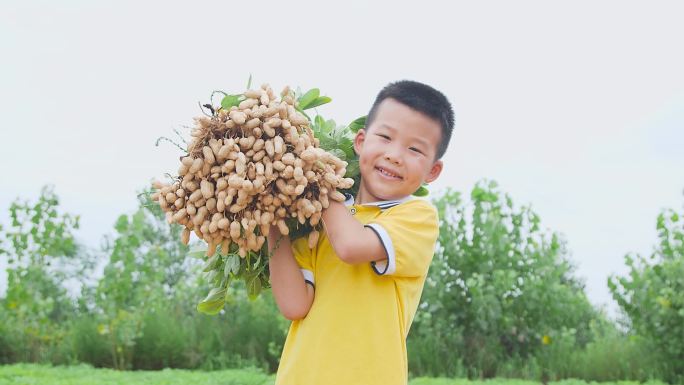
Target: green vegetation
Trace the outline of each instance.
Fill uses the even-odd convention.
[[[14,364],[16,365],[0,366],[0,385],[38,384],[51,385],[95,385],[114,384],[147,385],[159,384],[172,385],[264,385],[274,383],[274,377],[255,369],[232,369],[207,372],[172,369],[167,369],[160,371],[119,371],[108,369],[95,369],[87,365],[80,365],[65,367],[51,367],[33,364]]]
[[[638,255],[629,255],[624,258],[631,271],[627,277],[611,277],[608,282],[610,288],[619,305],[629,317],[631,327],[637,335],[642,336],[651,348],[651,356],[658,360],[666,379],[672,382],[684,382],[684,222],[682,215],[673,210],[666,210],[659,215],[657,220],[658,242],[654,251],[648,259]]]
[[[499,373],[505,362],[518,359],[526,361],[531,357],[540,357],[538,364],[544,370],[551,364],[549,350],[560,342],[569,343],[568,348],[583,348],[589,340],[589,323],[600,317],[590,305],[579,282],[571,276],[571,268],[564,243],[558,234],[548,234],[540,229],[540,218],[529,208],[516,208],[510,197],[499,194],[495,182],[478,184],[473,190],[468,204],[461,203],[459,193],[449,192],[436,201],[441,222],[438,248],[423,298],[423,310],[419,315],[414,341],[433,339],[430,348],[453,353],[460,358],[470,377],[492,377]],[[435,364],[429,356],[418,356],[412,361],[437,375],[441,370],[429,370]]]
[[[210,289],[200,275],[204,262],[179,241],[180,227],[168,225],[158,207],[150,204],[146,194],[140,194],[139,207],[134,213],[121,215],[114,225],[114,235],[103,240],[101,249],[89,250],[73,239],[80,218],[59,211],[59,199],[51,189],[45,188],[36,202],[15,201],[10,207],[8,223],[0,228],[0,258],[7,259],[8,289],[0,299],[0,364],[33,363],[75,366],[55,368],[41,365],[18,364],[0,367],[0,383],[44,383],[44,377],[59,383],[186,383],[272,383],[289,322],[279,314],[269,290],[251,300],[244,282],[232,282],[224,310],[212,317],[198,312],[194,305]],[[600,382],[626,380],[643,382],[658,379],[674,383],[684,383],[684,301],[684,228],[683,213],[666,210],[657,219],[659,238],[651,258],[629,255],[625,258],[630,271],[626,277],[611,277],[608,284],[625,315],[617,324],[590,305],[568,259],[568,246],[561,235],[544,229],[540,218],[528,207],[520,207],[493,182],[478,182],[467,199],[453,190],[431,198],[440,212],[440,240],[408,342],[411,384],[457,384],[468,382],[438,377],[484,379],[505,377],[547,382],[573,378]],[[142,371],[167,368],[213,370],[209,373],[169,370],[154,373]],[[82,285],[77,298],[67,294],[66,283]],[[82,364],[119,370],[96,370]]]
[[[0,366],[0,385],[42,384],[47,385],[96,385],[109,384],[154,385],[158,384],[173,385],[183,385],[187,384],[200,385],[269,385],[274,383],[274,377],[252,368],[242,369],[232,369],[206,372],[175,369],[167,369],[160,371],[117,371],[109,369],[95,369],[86,365],[81,365],[66,367],[54,367],[32,364],[14,364],[16,365]],[[479,380],[435,378],[420,377],[409,380],[409,385],[534,385],[539,383],[527,380],[493,379],[484,381]],[[565,380],[549,383],[555,385],[584,385],[588,383],[580,380]],[[596,384],[637,385],[637,382],[618,381],[620,382],[605,382]],[[647,385],[662,385],[657,381],[647,382]]]

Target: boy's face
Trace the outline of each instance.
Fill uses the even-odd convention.
[[[359,130],[355,138],[354,147],[359,157],[361,180],[359,191],[359,203],[398,199],[412,194],[424,183],[432,182],[439,176],[443,165],[441,160],[435,160],[437,148],[441,138],[441,127],[439,122],[393,99],[389,98],[384,100],[378,105],[374,119],[366,129]]]

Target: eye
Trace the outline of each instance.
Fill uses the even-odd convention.
[[[375,134],[378,136],[386,140],[390,140],[390,137],[384,134]]]
[[[414,147],[410,147],[409,149],[414,152],[421,154],[422,154],[424,153],[420,150]]]

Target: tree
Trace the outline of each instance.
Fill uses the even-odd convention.
[[[74,303],[68,296],[63,283],[69,279],[80,276],[90,265],[86,263],[79,263],[79,253],[85,251],[75,241],[73,233],[78,227],[79,217],[58,213],[59,200],[52,188],[47,186],[42,189],[36,204],[17,200],[11,204],[9,211],[11,222],[6,230],[0,227],[0,256],[7,258],[8,287],[6,295],[0,303],[4,309],[3,334],[16,342],[3,348],[1,354],[4,361],[43,361],[49,349],[59,344],[65,335],[65,330],[60,324],[67,319],[74,308]]]
[[[561,235],[540,230],[540,217],[528,207],[516,208],[508,195],[501,195],[495,182],[480,182],[471,190],[471,204],[463,204],[459,193],[450,190],[434,201],[440,216],[440,230],[437,248],[424,293],[417,321],[415,341],[437,332],[442,335],[432,343],[436,354],[459,357],[471,376],[490,377],[495,376],[499,365],[508,358],[529,358],[554,341],[555,336],[572,331],[580,344],[587,342],[588,323],[594,316],[594,311],[586,297],[581,282],[572,277],[573,268],[568,260],[568,253]],[[450,370],[455,370],[459,365],[451,363]]]
[[[624,258],[631,272],[625,277],[609,277],[608,283],[611,293],[629,319],[633,332],[645,338],[653,347],[653,352],[659,356],[666,379],[671,382],[684,382],[684,221],[682,215],[673,210],[669,209],[660,213],[657,218],[658,243],[649,259],[636,254],[629,254]]]
[[[109,257],[103,276],[92,294],[84,296],[92,300],[91,306],[100,319],[99,333],[108,337],[113,366],[118,369],[131,369],[136,340],[141,337],[146,313],[153,312],[156,306],[166,306],[176,293],[183,293],[183,287],[188,287],[188,271],[191,270],[192,261],[188,259],[188,248],[180,242],[180,226],[170,226],[165,220],[160,208],[149,200],[149,190],[139,195],[140,206],[133,215],[120,215],[115,224],[116,236],[106,241],[104,248]]]

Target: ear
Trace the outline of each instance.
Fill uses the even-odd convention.
[[[441,172],[443,168],[443,163],[441,160],[437,160],[432,166],[428,174],[425,179],[424,183],[428,183],[432,182],[437,179]]]
[[[359,154],[365,140],[366,133],[365,129],[359,129],[354,139],[354,150],[357,155]]]

